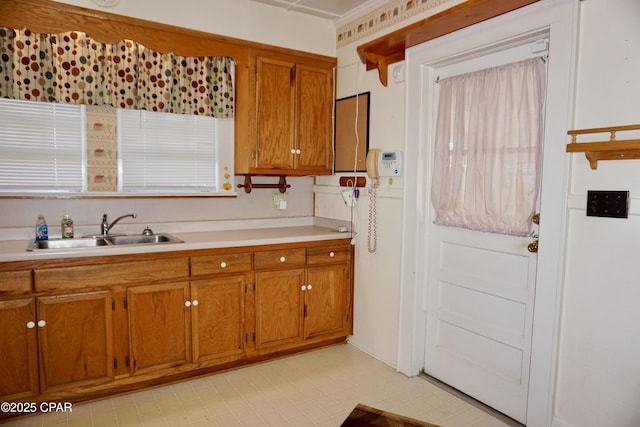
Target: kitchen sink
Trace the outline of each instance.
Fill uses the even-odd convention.
[[[27,251],[54,249],[91,248],[130,245],[151,245],[175,243],[183,243],[183,241],[169,234],[156,234],[152,235],[117,235],[97,236],[81,238],[65,239],[53,239],[30,242]]]
[[[156,235],[132,235],[110,236],[106,237],[110,244],[117,245],[144,244],[176,243],[180,243],[183,241],[168,234],[158,234]]]
[[[77,239],[57,239],[34,241],[27,250],[42,249],[55,249],[78,248],[91,247],[108,246],[109,244],[107,241],[101,238],[81,238]]]

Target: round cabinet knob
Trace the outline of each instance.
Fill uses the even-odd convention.
[[[301,154],[301,150],[300,149],[296,149],[296,154],[299,154],[297,155]]]
[[[26,328],[33,329],[35,326],[35,322],[31,321],[29,321],[30,322],[27,322],[26,326],[28,327]]]
[[[220,263],[220,267],[222,268],[226,268],[227,267],[227,263],[223,261],[223,262]]]
[[[283,255],[282,257],[279,258],[281,259],[279,259],[281,263],[283,263],[287,260],[286,259]]]
[[[199,303],[198,300],[194,300],[192,303],[193,306],[198,306]]]
[[[307,290],[311,290],[312,289],[312,285],[310,284],[308,285],[307,286]]]
[[[335,253],[333,251],[329,253],[330,258],[331,257],[335,257]]]
[[[296,154],[296,151],[293,147],[291,150],[291,154]]]
[[[308,288],[307,287],[303,285],[302,287],[301,285],[301,290],[304,291]]]
[[[46,326],[46,321],[44,320],[39,320],[37,324],[39,327],[43,327]]]
[[[191,305],[191,301],[185,301],[185,307],[190,307]]]

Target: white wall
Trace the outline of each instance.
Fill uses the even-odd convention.
[[[183,27],[236,38],[331,56],[335,56],[335,28],[329,21],[314,17],[245,0],[179,0],[121,0],[116,6],[109,8],[100,7],[91,0],[55,0],[60,2],[126,16]]]
[[[361,190],[357,208],[352,211],[345,206],[339,193],[338,177],[319,177],[316,198],[316,215],[345,220],[355,219],[356,240],[354,316],[354,335],[350,338],[351,343],[391,366],[397,366],[400,288],[401,238],[402,231],[403,179],[397,177],[391,184],[384,178],[378,191],[377,215],[378,229],[377,252],[369,253],[367,247],[369,200],[367,190]],[[358,46],[404,26],[409,22],[401,22],[338,49],[338,76],[337,99],[371,91],[370,100],[369,147],[387,150],[403,150],[405,142],[405,82],[393,83],[390,72],[397,64],[390,66],[389,86],[385,87],[380,83],[377,71],[366,71],[356,52]],[[450,0],[411,18],[416,21],[439,12],[461,2],[461,0]],[[367,186],[372,183],[368,179]]]
[[[636,259],[640,253],[640,160],[600,161],[597,171],[591,170],[583,154],[566,154],[571,162],[571,169],[568,205],[567,243],[561,314],[554,396],[553,425],[558,427],[637,426],[640,419],[640,287],[640,264]],[[640,123],[640,25],[640,2],[636,0],[580,0],[580,36],[576,69],[575,129]],[[394,198],[378,199],[379,242],[377,254],[369,254],[366,249],[367,211],[366,190],[363,197],[353,215],[359,232],[356,261],[355,332],[352,343],[391,365],[396,366],[400,258],[401,200]],[[350,96],[358,92],[371,91],[370,147],[402,150],[405,133],[405,85],[391,82],[385,89],[379,82],[375,71],[365,72],[355,52],[357,45],[392,31],[395,26],[338,50],[338,97]],[[586,217],[586,191],[599,190],[630,190],[632,200],[629,220]],[[318,179],[316,199],[316,214],[349,220],[352,212],[340,202],[336,178]],[[570,140],[566,138],[556,142],[562,146]],[[449,7],[455,2],[447,2],[443,7]],[[393,186],[403,186],[402,179]]]
[[[640,264],[637,259],[640,253],[640,160],[600,161],[597,170],[591,170],[583,154],[572,154],[567,250],[557,382],[556,414],[558,426],[638,426],[640,422],[640,296]],[[581,11],[575,122],[575,129],[636,124],[640,123],[640,2],[636,0],[588,0],[580,3]],[[585,216],[587,190],[629,190],[632,199],[629,219],[610,219]],[[601,140],[607,140],[609,135],[603,134]],[[618,134],[619,139],[625,138],[625,134]]]
[[[122,223],[137,223],[143,225],[161,222],[292,217],[313,216],[313,178],[288,178],[292,186],[287,193],[287,211],[279,211],[273,208],[271,200],[272,190],[257,189],[247,196],[240,188],[238,198],[210,198],[148,199],[122,198],[98,199],[0,199],[0,232],[7,229],[18,229],[20,238],[33,237],[33,229],[38,213],[43,213],[49,224],[52,235],[59,233],[59,222],[65,209],[69,209],[77,227],[96,231],[103,212],[108,213],[111,220],[124,213],[137,212],[139,217],[135,220],[128,219]],[[335,30],[332,24],[325,20],[263,5],[245,0],[181,0],[179,6],[175,1],[163,0],[122,0],[114,8],[101,8],[90,0],[70,0],[62,2],[74,5],[228,36],[331,56],[335,56]],[[277,178],[255,178],[255,182],[277,182]],[[236,179],[235,185],[243,181]]]

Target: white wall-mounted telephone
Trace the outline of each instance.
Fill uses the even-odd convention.
[[[382,151],[378,149],[370,149],[367,155],[366,162],[366,167],[368,176],[373,179],[376,179],[380,177],[393,177],[402,175],[402,153],[399,151]]]
[[[376,252],[377,246],[377,230],[376,207],[376,195],[380,182],[379,177],[396,177],[402,175],[402,153],[399,151],[383,151],[376,149],[370,149],[367,155],[366,162],[367,175],[373,180],[369,192],[369,214],[368,237],[368,251],[372,253]]]

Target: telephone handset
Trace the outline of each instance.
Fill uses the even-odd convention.
[[[370,149],[367,155],[366,162],[367,174],[372,179],[376,179],[380,177],[389,177],[400,176],[402,173],[402,165],[401,152],[397,151],[382,151],[378,149]]]
[[[383,151],[376,149],[370,149],[367,155],[366,162],[367,175],[373,180],[369,192],[369,215],[368,238],[368,251],[372,253],[376,252],[377,246],[377,230],[376,207],[376,197],[377,189],[380,184],[380,176],[389,177],[400,176],[402,173],[402,153],[398,151]]]

